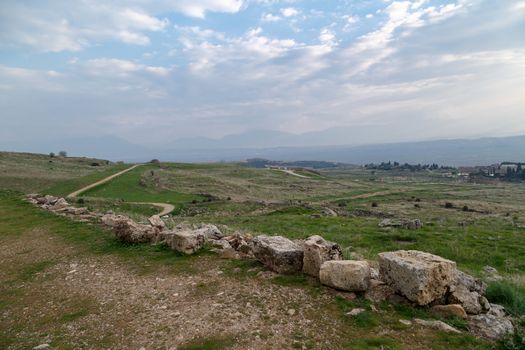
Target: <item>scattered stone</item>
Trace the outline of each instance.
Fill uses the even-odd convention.
[[[217,239],[219,240],[211,240],[207,242],[213,247],[222,250],[229,249],[233,249],[229,242],[227,240],[221,239]]]
[[[155,240],[155,239],[158,234],[158,229],[154,228],[153,226],[135,223],[133,220],[129,219],[120,221],[113,227],[113,231],[118,239],[124,242],[131,243],[149,243]]]
[[[206,238],[204,239],[213,240],[217,240],[223,238],[223,234],[222,233],[217,227],[217,226],[209,224],[202,224],[196,231],[196,233],[201,234]]]
[[[504,306],[503,306],[496,304],[490,304],[490,309],[488,312],[489,315],[492,315],[496,317],[500,317],[501,318],[506,316],[507,314],[505,310]]]
[[[476,292],[470,292],[464,285],[455,286],[448,297],[448,302],[454,304],[458,304],[462,305],[464,309],[468,314],[472,314],[476,315],[481,313],[483,311],[483,307],[481,306],[480,301],[481,296]]]
[[[33,350],[39,350],[46,349],[50,347],[50,345],[46,343],[42,344],[41,344],[37,346],[33,347]]]
[[[467,314],[464,308],[459,304],[451,304],[449,305],[438,305],[434,306],[431,308],[431,312],[436,315],[446,317],[459,317],[465,319],[467,319]]]
[[[319,277],[319,270],[321,266],[325,261],[336,260],[342,260],[342,251],[338,244],[327,241],[320,236],[316,235],[310,237],[305,240],[303,245],[304,249],[303,266],[303,272],[314,277]]]
[[[281,236],[270,236],[262,235],[253,239],[253,252],[256,258],[267,267],[276,272],[286,274],[291,274],[299,272],[302,270],[303,258],[303,252],[297,244],[286,238]]]
[[[365,291],[368,289],[370,281],[370,267],[367,261],[340,260],[336,260],[332,261],[327,261],[322,264],[320,270],[319,275],[321,283],[334,288],[342,290],[355,292],[356,291]]]
[[[399,322],[404,325],[407,326],[411,326],[412,324],[413,323],[409,320],[400,319]]]
[[[422,223],[419,219],[408,220],[406,219],[398,220],[387,218],[381,221],[378,226],[382,228],[398,228],[409,229],[413,230],[422,228],[423,224]]]
[[[54,202],[54,204],[48,209],[54,211],[59,210],[65,208],[69,206],[69,203],[63,198],[60,198]]]
[[[461,333],[460,331],[442,321],[436,320],[431,320],[413,319],[414,323],[419,325],[433,329],[450,333],[457,333],[457,334]]]
[[[456,263],[438,256],[419,251],[401,251],[380,253],[379,257],[380,273],[382,280],[406,297],[410,300],[420,305],[427,305],[434,301],[443,297],[456,279],[457,274]]]
[[[506,334],[514,332],[514,328],[512,323],[510,319],[506,317],[500,317],[490,314],[482,314],[469,317],[469,328],[472,333],[480,337],[487,338],[485,339],[495,340],[500,338]]]
[[[165,228],[166,226],[163,220],[157,215],[154,215],[150,217],[149,216],[148,220],[151,225],[158,228],[160,230],[166,229]]]
[[[323,209],[322,214],[325,216],[333,217],[337,217],[338,215],[335,211],[327,207],[326,207],[324,208]]]
[[[345,315],[350,317],[354,317],[366,311],[365,309],[361,308],[355,308],[351,310],[352,311],[346,313]]]
[[[457,271],[457,278],[455,284],[457,286],[462,285],[466,287],[469,291],[473,292],[477,292],[481,295],[484,295],[487,287],[486,283],[485,283],[481,280],[476,278],[461,271]]]
[[[296,311],[295,309],[290,309],[287,311],[288,315],[292,316],[295,315]]]
[[[199,250],[203,248],[205,242],[205,238],[203,234],[195,231],[185,230],[181,231],[169,232],[166,241],[171,248],[177,251],[188,255],[196,253]]]

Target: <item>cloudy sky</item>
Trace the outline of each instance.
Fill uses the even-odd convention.
[[[100,0],[55,1],[2,0],[0,4],[0,138],[4,143],[37,138],[78,137],[101,135],[115,136],[144,145],[168,144],[176,139],[201,136],[216,138],[252,130],[275,130],[300,134],[324,129],[365,130],[371,141],[390,141],[525,134],[525,0],[421,0],[403,1],[381,0]]]

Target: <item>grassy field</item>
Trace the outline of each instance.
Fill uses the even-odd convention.
[[[107,183],[84,193],[77,204],[102,212],[110,210],[144,220],[157,210],[153,207],[132,202],[163,202],[177,205],[172,217],[172,223],[201,222],[227,225],[230,232],[237,230],[254,234],[277,234],[300,239],[317,233],[342,245],[347,257],[375,259],[378,252],[401,249],[417,249],[437,254],[456,261],[460,269],[484,278],[483,268],[488,265],[496,268],[506,281],[492,288],[492,299],[509,305],[521,315],[525,310],[525,185],[495,182],[480,184],[453,178],[442,172],[372,172],[354,167],[319,170],[318,174],[298,170],[300,177],[274,170],[246,168],[241,164],[189,164],[163,163],[141,166]],[[181,257],[163,247],[143,246],[124,246],[113,239],[110,233],[97,227],[72,222],[38,210],[21,201],[20,193],[37,192],[63,195],[125,168],[130,165],[91,165],[92,160],[72,159],[54,159],[52,164],[46,157],[3,153],[0,161],[0,230],[0,243],[4,244],[27,240],[35,230],[43,229],[46,237],[56,237],[74,247],[75,256],[114,256],[133,274],[166,273],[170,276],[192,275],[204,277],[211,266],[219,266],[235,288],[261,282],[254,271],[262,267],[238,262],[225,262],[208,253],[192,258]],[[311,349],[319,340],[311,332],[320,332],[320,337],[335,337],[332,348],[367,349],[431,348],[436,349],[488,349],[492,346],[465,335],[452,336],[434,332],[415,332],[399,324],[398,319],[414,317],[430,318],[429,312],[385,304],[377,306],[380,314],[372,312],[364,300],[349,301],[331,297],[323,301],[326,305],[324,317],[336,319],[334,334],[314,328],[291,335],[296,343]],[[20,297],[18,288],[28,293],[41,287],[42,282],[33,277],[54,267],[61,258],[47,257],[38,261],[18,259],[17,255],[4,266],[0,305],[14,310]],[[232,344],[232,348],[244,346],[237,336],[224,332],[183,342],[187,348],[220,348],[209,344]],[[298,288],[310,297],[318,295],[322,288],[303,276],[272,279],[271,285],[281,288]],[[404,219],[420,219],[424,226],[418,230],[380,228],[378,224],[383,218]],[[65,310],[62,320],[66,323],[86,319],[85,310]],[[344,311],[362,305],[368,311],[355,321],[344,318]],[[15,344],[19,341],[12,327],[2,335],[5,344]],[[194,291],[203,297],[210,292],[205,284]],[[50,329],[63,329],[63,323],[52,322]],[[464,327],[459,320],[445,320],[457,327]],[[338,216],[325,215],[327,207],[337,212]],[[28,306],[33,301],[24,299]]]
[[[125,165],[116,165],[110,162],[103,160],[88,158],[64,157],[51,157],[47,155],[43,155],[24,153],[18,153],[0,152],[0,189],[20,191],[26,193],[42,192],[51,193],[59,195],[65,195],[76,189],[82,185],[91,183],[126,167]]]

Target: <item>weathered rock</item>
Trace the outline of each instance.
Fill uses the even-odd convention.
[[[262,235],[253,239],[253,252],[255,257],[262,263],[274,271],[279,273],[288,274],[296,273],[302,271],[303,257],[303,252],[299,246],[287,238],[280,236],[270,236]]]
[[[504,306],[496,304],[490,304],[490,309],[488,312],[489,315],[492,315],[498,317],[505,317],[507,314],[505,310]]]
[[[494,315],[488,314],[482,314],[469,317],[469,328],[472,333],[480,337],[492,340],[498,339],[506,334],[514,332],[514,328],[512,323],[509,318],[503,317],[498,317]]]
[[[236,233],[231,236],[225,237],[224,239],[228,241],[233,249],[242,254],[243,256],[248,257],[253,257],[252,246],[251,244],[246,241],[248,240],[252,240],[251,235],[249,236],[244,236],[239,233]]]
[[[197,229],[196,230],[197,233],[204,235],[205,238],[208,239],[214,240],[221,239],[223,236],[222,232],[217,228],[217,226],[209,224],[203,224]]]
[[[44,204],[53,205],[57,202],[59,198],[50,195],[46,195],[44,198]]]
[[[355,308],[353,309],[345,314],[345,315],[350,317],[354,317],[366,311],[365,309],[361,308]]]
[[[209,240],[208,243],[214,248],[220,249],[221,250],[228,249],[232,249],[231,245],[230,244],[227,240],[221,239],[217,239],[219,240]]]
[[[131,219],[125,216],[110,214],[106,214],[101,218],[101,222],[105,225],[112,228],[116,227],[120,222],[127,221]]]
[[[323,215],[331,217],[337,217],[338,215],[335,211],[330,208],[326,207],[322,210]]]
[[[327,241],[320,236],[312,236],[305,240],[303,244],[304,251],[303,264],[303,272],[314,277],[319,277],[319,271],[320,267],[325,261],[336,260],[342,260],[342,252],[340,247],[335,243]]]
[[[448,305],[437,305],[432,307],[431,310],[432,313],[439,316],[450,317],[459,317],[465,319],[467,318],[467,314],[463,307],[461,305],[457,304],[452,304]]]
[[[179,231],[171,232],[166,235],[166,241],[171,248],[179,252],[186,254],[193,254],[199,250],[203,247],[205,242],[205,238],[203,234],[196,231],[185,230]]]
[[[458,304],[462,305],[464,309],[468,314],[472,314],[476,315],[481,313],[483,311],[483,307],[481,306],[480,301],[481,296],[476,292],[472,292],[468,290],[465,286],[460,285],[453,288],[448,298],[448,302],[454,304]]]
[[[460,331],[442,321],[436,320],[430,320],[414,319],[413,322],[418,325],[441,331],[451,333],[461,333]]]
[[[458,271],[457,276],[456,282],[453,284],[457,286],[462,285],[472,292],[477,292],[481,295],[484,295],[486,290],[487,286],[483,281],[465,273],[461,271]]]
[[[327,261],[322,264],[320,269],[319,276],[321,283],[330,287],[342,290],[355,292],[356,291],[365,291],[368,289],[370,281],[370,267],[367,261],[340,260],[336,260],[332,261]]]
[[[155,241],[157,235],[159,231],[155,228],[153,226],[135,223],[134,221],[129,219],[120,221],[113,227],[113,231],[118,239],[124,242],[131,243],[147,243]]]
[[[413,229],[411,230],[419,229],[423,226],[422,222],[418,219],[408,220],[406,219],[398,220],[387,218],[381,221],[378,226],[383,228],[387,228],[392,227],[396,228]]]
[[[378,303],[388,300],[395,294],[395,290],[391,287],[387,285],[383,282],[375,279],[371,279],[369,287],[367,291],[365,292],[364,297],[368,300]]]
[[[55,203],[48,209],[54,211],[59,210],[65,208],[69,206],[69,203],[63,198],[59,198],[59,199],[55,201]]]
[[[166,229],[165,228],[166,226],[163,220],[157,215],[154,215],[150,217],[149,216],[148,220],[151,225],[158,228],[160,230]]]
[[[402,251],[379,253],[379,260],[381,279],[408,299],[420,305],[426,305],[444,296],[447,292],[449,288],[456,279],[457,272],[456,267],[456,263],[438,256],[423,252],[417,251]]]

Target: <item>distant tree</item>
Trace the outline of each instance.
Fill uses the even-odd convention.
[[[49,155],[49,157],[54,158],[55,157],[55,153],[54,152],[50,152]]]
[[[63,151],[59,151],[58,155],[61,157],[67,157],[67,152],[62,150]]]
[[[160,161],[157,159],[153,159],[149,162],[152,164],[160,164]]]

